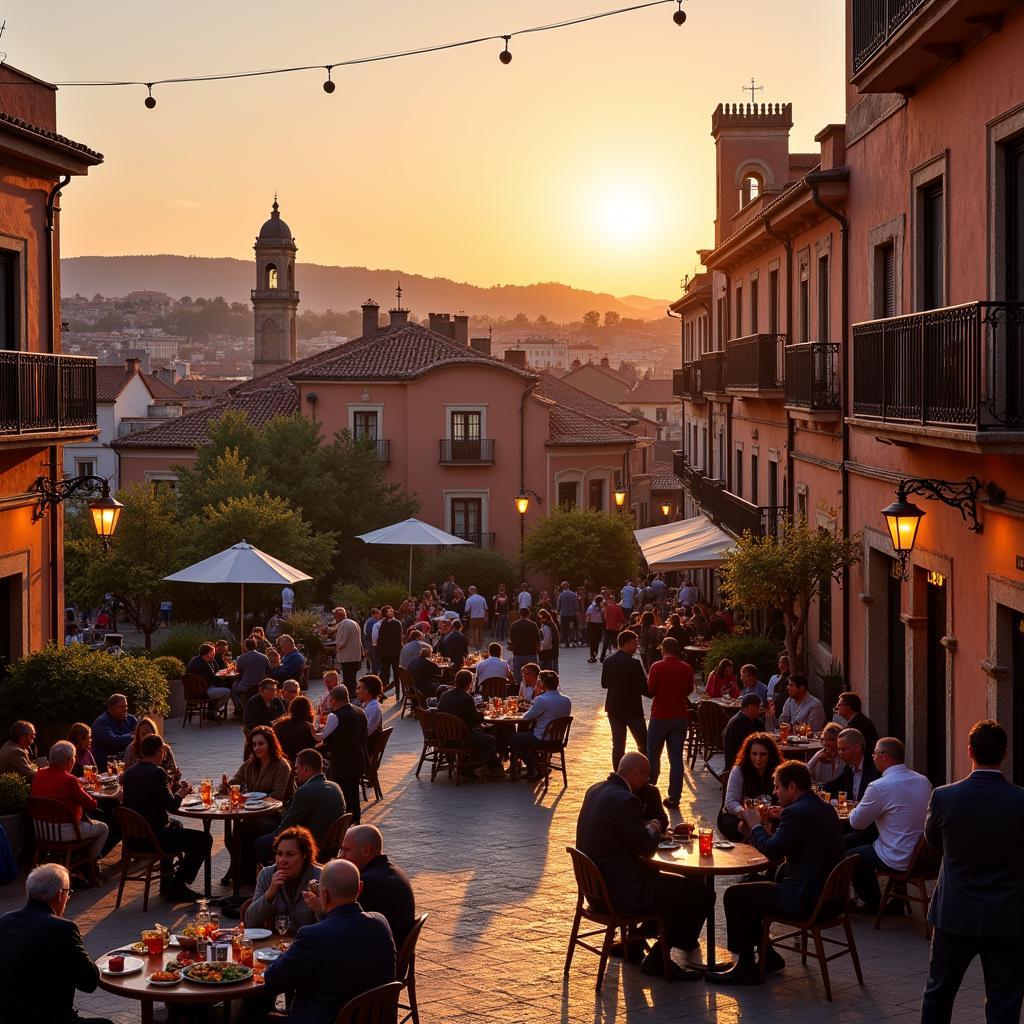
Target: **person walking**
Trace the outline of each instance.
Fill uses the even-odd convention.
[[[576,618],[579,611],[579,603],[577,595],[570,587],[568,581],[562,581],[556,601],[556,608],[560,623],[561,637],[564,647],[575,646]]]
[[[612,766],[615,771],[625,751],[626,732],[628,728],[640,753],[646,753],[648,747],[647,726],[642,698],[647,694],[647,681],[642,665],[635,657],[639,641],[637,635],[629,630],[623,630],[617,637],[618,649],[605,660],[603,665],[601,684],[607,691],[605,708],[612,734]]]
[[[973,769],[965,779],[933,790],[925,826],[927,844],[943,852],[942,864],[927,918],[933,927],[928,979],[922,1001],[921,1024],[950,1024],[954,1003],[965,972],[976,955],[981,958],[986,994],[986,1021],[990,1024],[1017,1024],[1024,999],[1024,975],[1019,966],[1024,947],[1024,861],[1019,854],[1024,840],[1024,789],[1009,782],[1000,771],[1007,751],[1007,733],[996,721],[988,720],[976,723],[969,732],[969,756]]]
[[[488,616],[488,607],[486,599],[477,592],[476,586],[470,586],[465,605],[465,613],[469,621],[469,644],[475,650],[479,651],[483,646],[483,634]]]
[[[589,649],[588,663],[597,663],[598,650],[604,629],[604,597],[596,594],[587,608],[586,613],[586,630]]]
[[[608,653],[616,647],[619,633],[626,627],[627,619],[622,606],[616,602],[614,592],[610,592],[604,604],[604,629],[600,657],[603,663]]]
[[[663,800],[664,807],[675,808],[680,807],[684,770],[684,743],[689,721],[689,696],[694,690],[694,673],[691,666],[679,658],[679,646],[676,640],[669,637],[663,641],[661,647],[662,659],[653,663],[647,676],[647,688],[652,700],[651,716],[648,733],[647,754],[650,765],[650,784],[657,785],[663,748],[668,746],[669,772],[668,796]]]
[[[519,618],[509,628],[509,644],[513,657],[512,668],[516,684],[521,683],[521,675],[523,666],[531,662],[537,661],[540,647],[541,637],[540,631],[536,623],[531,619],[529,608],[519,608]]]
[[[398,679],[398,667],[403,641],[403,631],[401,622],[395,617],[393,608],[389,605],[382,608],[383,618],[380,623],[377,636],[377,652],[380,665],[380,675],[385,691],[394,683],[397,701],[399,692]]]

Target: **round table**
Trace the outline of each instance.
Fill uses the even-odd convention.
[[[241,999],[263,991],[262,985],[257,985],[251,980],[223,986],[202,985],[183,979],[177,986],[153,986],[147,982],[148,975],[162,969],[166,962],[174,959],[179,950],[171,947],[159,955],[131,954],[140,957],[146,963],[142,971],[127,976],[109,976],[100,971],[99,987],[105,991],[118,996],[139,1001],[141,1024],[152,1024],[154,1002],[161,1002],[171,1005],[209,1005]],[[253,942],[254,950],[280,942],[278,935]],[[97,967],[104,963],[109,953],[97,958]]]
[[[812,756],[823,748],[823,744],[819,740],[812,738],[807,742],[796,744],[789,742],[783,743],[776,737],[781,751],[785,759],[793,759],[809,761]]]
[[[251,810],[244,807],[220,809],[216,801],[209,807],[202,805],[186,807],[182,806],[172,813],[177,816],[201,820],[205,831],[210,834],[213,820],[224,820],[225,846],[230,846],[232,839],[233,824],[242,820],[255,818],[280,809],[283,805],[282,801],[268,796],[261,807]],[[206,855],[204,866],[204,895],[208,898],[212,896],[212,882],[211,873],[212,851]],[[234,871],[232,881],[233,896],[239,895],[240,879],[240,872]],[[238,864],[238,851],[234,850],[234,862]]]
[[[657,850],[654,859],[660,870],[700,878],[714,898],[716,876],[725,875],[743,875],[764,870],[771,862],[750,844],[735,844],[732,849],[713,849],[711,856],[700,856],[698,840],[695,836],[689,843],[684,843],[674,850]],[[715,908],[713,905],[706,922],[706,964],[690,964],[699,969],[714,971],[728,967],[732,961],[718,962],[716,934]]]

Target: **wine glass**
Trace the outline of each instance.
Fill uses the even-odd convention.
[[[275,915],[275,929],[282,938],[286,935],[289,930],[291,923],[289,915],[283,914]]]

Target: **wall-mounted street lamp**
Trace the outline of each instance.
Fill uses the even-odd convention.
[[[668,518],[670,514],[672,506],[669,502],[663,502],[660,507],[663,517]]]
[[[915,544],[921,520],[926,513],[908,499],[912,495],[919,495],[931,500],[938,500],[958,510],[971,531],[981,533],[983,526],[977,516],[977,499],[983,489],[991,503],[1000,505],[1005,499],[1005,492],[992,482],[983,486],[978,477],[970,476],[962,484],[924,478],[911,478],[900,481],[896,494],[896,500],[885,508],[882,512],[899,565],[901,579],[906,579],[906,565]]]
[[[520,517],[520,578],[525,579],[525,558],[524,554],[525,536],[525,516],[528,510],[531,496],[536,499],[538,505],[543,505],[543,500],[539,494],[531,489],[522,486],[514,499],[516,509]]]
[[[34,521],[38,521],[59,504],[80,490],[99,488],[100,497],[90,502],[88,507],[92,517],[94,528],[106,551],[117,528],[124,505],[111,496],[109,484],[105,478],[94,476],[82,476],[53,482],[49,477],[42,476],[37,479],[34,490],[39,496],[33,515]]]
[[[626,489],[620,479],[617,483],[614,492],[614,499],[616,507],[620,510],[623,508],[627,494]]]

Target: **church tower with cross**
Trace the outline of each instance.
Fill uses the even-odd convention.
[[[299,294],[295,285],[295,262],[297,247],[288,225],[281,219],[276,194],[270,217],[262,226],[254,246],[256,257],[256,286],[251,293],[254,315],[254,347],[253,376],[257,377],[294,362],[297,354],[297,328],[296,319]]]

